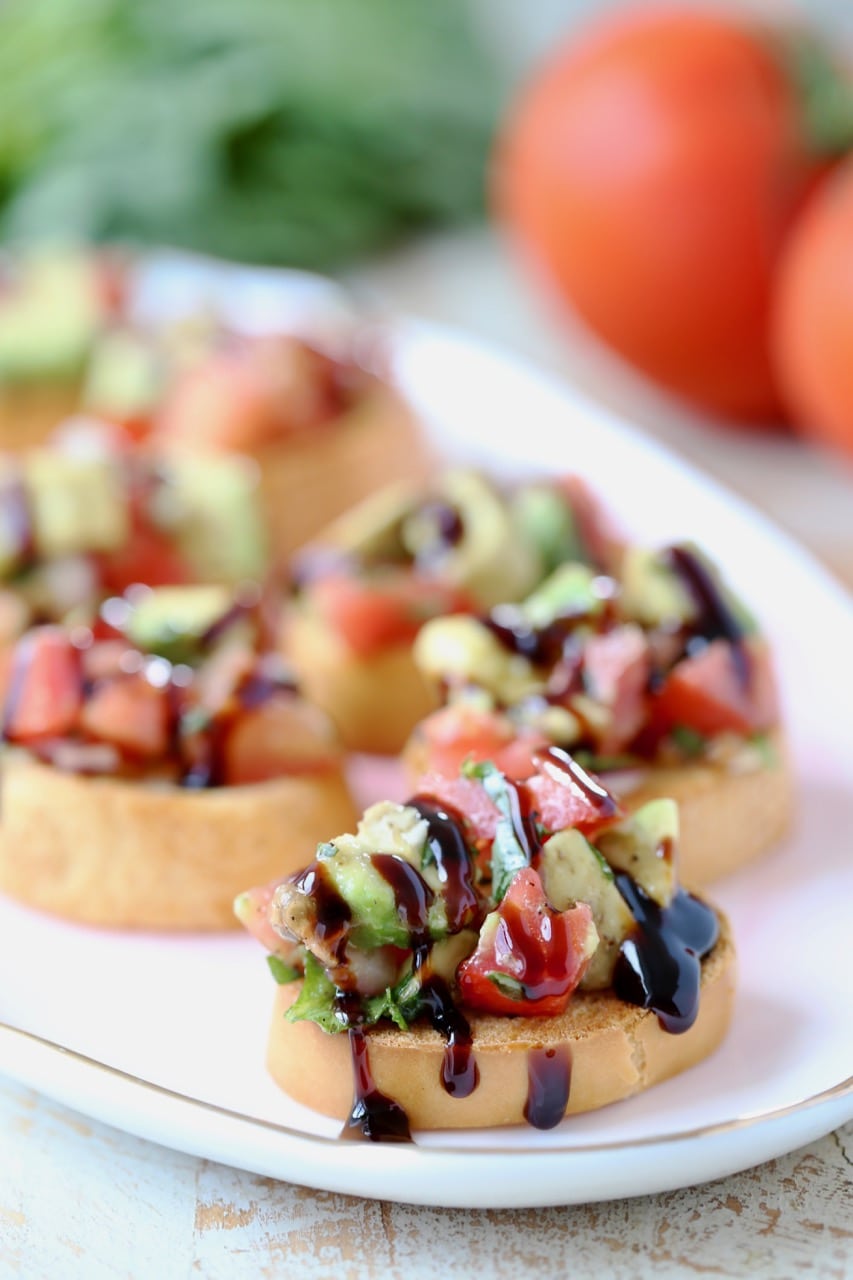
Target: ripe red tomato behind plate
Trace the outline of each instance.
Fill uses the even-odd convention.
[[[772,279],[787,231],[818,169],[808,151],[797,96],[769,42],[724,16],[656,8],[612,17],[565,45],[532,81],[508,115],[496,156],[494,205],[536,268],[610,346],[656,381],[713,412],[759,423],[774,419],[780,406],[768,348]]]

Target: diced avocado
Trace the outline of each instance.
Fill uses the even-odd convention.
[[[170,456],[164,467],[166,483],[157,490],[152,508],[152,516],[155,522],[172,533],[181,551],[191,566],[195,577],[201,581],[235,583],[264,576],[267,560],[266,541],[259,510],[256,467],[249,461],[225,455],[176,454]]]
[[[577,830],[567,829],[552,836],[543,846],[539,870],[547,897],[556,909],[564,910],[581,901],[590,906],[599,936],[599,944],[581,985],[585,990],[602,989],[611,986],[613,971],[621,944],[634,926],[633,916],[615,884],[613,874],[605,859]]]
[[[674,569],[668,564],[661,553],[643,547],[629,547],[623,557],[620,574],[621,590],[621,611],[626,619],[636,621],[646,626],[677,625],[690,621],[696,615],[696,607],[688,590]]]
[[[192,662],[197,655],[198,641],[213,624],[226,613],[232,602],[231,595],[226,587],[206,586],[176,586],[153,589],[142,595],[131,611],[126,629],[129,640],[143,652],[159,655],[173,662]]]
[[[0,383],[26,383],[31,381],[72,379],[78,376],[103,319],[103,311],[95,263],[84,253],[60,250],[42,251],[16,261],[13,283],[8,293],[0,297]]]
[[[88,365],[83,395],[84,404],[101,414],[122,419],[145,415],[155,408],[164,388],[165,372],[162,357],[153,342],[130,330],[116,330],[105,335],[97,342]]]
[[[539,554],[542,574],[548,574],[566,561],[584,560],[583,547],[571,507],[565,497],[554,487],[537,484],[522,486],[511,498],[512,516],[521,538],[533,545]]]
[[[414,807],[383,801],[370,806],[365,812],[358,825],[356,836],[351,838],[363,850],[376,853],[389,853],[403,858],[423,872],[423,854],[428,832],[427,822]]]
[[[532,626],[538,628],[545,627],[559,617],[571,616],[586,617],[599,615],[604,608],[605,596],[597,585],[602,581],[601,576],[584,564],[577,562],[563,563],[523,603],[523,613]]]
[[[455,686],[473,684],[485,689],[499,701],[509,705],[528,695],[540,691],[544,682],[536,675],[528,659],[507,650],[489,629],[475,618],[465,615],[452,615],[429,621],[418,634],[413,649],[416,665],[429,680]]]
[[[417,503],[417,491],[414,486],[399,483],[384,487],[338,517],[325,531],[322,537],[322,543],[350,553],[368,565],[377,562],[392,562],[406,559],[406,550],[402,541],[402,525]]]
[[[23,480],[30,504],[30,514],[37,553],[43,557],[56,557],[85,552],[112,552],[124,546],[130,534],[128,505],[124,487],[116,463],[104,457],[72,456],[55,450],[42,449],[31,452],[26,458]]]
[[[645,892],[662,907],[669,906],[677,889],[675,855],[679,832],[679,818],[676,801],[666,798],[659,798],[646,803],[621,823],[602,832],[598,838],[601,851],[613,868],[628,873]]]
[[[459,514],[463,532],[460,540],[448,548],[440,564],[442,574],[455,585],[467,591],[482,609],[523,598],[533,587],[541,575],[541,562],[536,548],[519,537],[507,503],[487,480],[475,472],[454,470],[443,477],[440,493]]]

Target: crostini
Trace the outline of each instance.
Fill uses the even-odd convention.
[[[307,694],[335,719],[344,742],[353,750],[389,754],[399,752],[416,723],[439,705],[437,692],[415,667],[411,645],[427,620],[440,615],[477,612],[507,600],[520,600],[556,565],[568,556],[581,557],[597,571],[613,561],[618,542],[587,488],[573,478],[551,484],[529,484],[505,493],[477,472],[456,469],[429,484],[389,486],[341,517],[292,561],[296,592],[286,632],[288,652]]]
[[[704,884],[740,866],[776,843],[791,823],[792,794],[769,644],[741,603],[735,599],[707,558],[692,546],[674,545],[655,552],[634,546],[624,548],[615,573],[602,575],[579,563],[565,563],[520,606],[501,606],[477,618],[445,618],[428,623],[415,642],[415,658],[425,677],[444,690],[449,704],[417,726],[406,752],[413,775],[427,768],[455,769],[465,759],[495,758],[516,775],[529,767],[530,751],[550,742],[567,748],[587,765],[608,778],[610,786],[630,808],[662,794],[678,801],[681,815],[683,872],[690,883]]]
[[[305,847],[323,836],[329,821],[352,822],[353,806],[342,772],[342,756],[330,721],[300,696],[277,651],[270,604],[253,587],[237,597],[214,586],[137,588],[105,601],[93,627],[34,627],[3,651],[0,666],[4,749],[0,787],[0,889],[24,903],[82,923],[161,930],[233,928],[232,897],[247,881],[279,874],[283,859],[298,867]]]
[[[268,1067],[276,1083],[298,1101],[344,1121],[346,1135],[398,1141],[421,1129],[527,1124],[550,1129],[568,1115],[613,1103],[689,1067],[711,1053],[726,1035],[736,981],[734,947],[725,918],[679,886],[676,867],[677,805],[661,798],[627,816],[603,786],[560,749],[550,747],[534,754],[529,777],[515,783],[490,762],[467,765],[461,776],[426,775],[406,804],[380,803],[367,810],[356,832],[321,844],[311,865],[274,887],[245,892],[235,903],[236,914],[270,951],[270,968],[279,983],[268,1044]]]
[[[334,356],[292,334],[253,336],[223,333],[205,354],[187,366],[167,389],[154,421],[154,439],[170,447],[237,452],[253,457],[260,468],[262,503],[273,549],[279,558],[288,555],[344,510],[385,483],[404,477],[417,478],[430,470],[430,453],[409,409],[388,380],[359,361],[354,343],[352,351]]]
[[[39,444],[57,424],[78,408],[88,358],[99,336],[121,307],[126,267],[118,257],[78,250],[41,250],[0,257],[0,450],[24,450]]]

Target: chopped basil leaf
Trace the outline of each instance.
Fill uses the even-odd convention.
[[[348,1028],[346,1018],[341,1018],[335,1006],[336,989],[320,964],[309,952],[305,959],[305,972],[303,986],[298,998],[285,1014],[288,1021],[310,1020],[315,1022],[325,1031],[332,1033],[339,1032]]]
[[[707,738],[688,726],[676,725],[671,729],[671,737],[678,748],[687,758],[696,758],[702,756],[705,752],[707,744]]]
[[[519,1001],[525,999],[525,991],[522,983],[517,979],[501,971],[490,971],[486,975],[501,994],[512,1000]]]
[[[384,992],[378,995],[365,999],[362,1003],[363,1022],[367,1024],[373,1024],[384,1018],[391,1020],[400,1030],[406,1030],[411,1019],[407,1017],[399,1001],[396,988],[387,988]]]
[[[300,976],[298,970],[284,961],[278,956],[270,954],[266,957],[268,966],[273,977],[278,984],[285,984],[295,980]]]
[[[750,737],[749,743],[759,754],[764,765],[769,768],[776,768],[779,764],[779,754],[777,748],[770,735],[764,732],[758,732]]]
[[[491,855],[492,877],[492,897],[496,903],[501,901],[517,871],[529,865],[529,859],[516,834],[513,822],[513,791],[504,774],[490,761],[476,762],[468,760],[462,766],[463,775],[480,781],[489,797],[502,815],[497,824]]]

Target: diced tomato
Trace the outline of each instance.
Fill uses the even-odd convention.
[[[238,711],[227,735],[224,748],[224,781],[230,785],[246,785],[284,776],[325,771],[337,766],[340,761],[340,753],[331,724],[319,709],[304,701],[296,694],[284,690],[264,701],[256,707]]]
[[[472,1009],[492,1014],[549,1017],[563,1013],[571,996],[584,975],[599,940],[589,905],[582,903],[559,913],[547,901],[538,872],[528,867],[517,872],[497,910],[486,917],[475,951],[458,967],[457,979],[463,1003]]]
[[[358,579],[338,574],[319,579],[310,586],[310,598],[321,616],[356,655],[365,657],[391,645],[410,642],[428,619],[447,614],[472,611],[472,603],[459,589],[435,579],[418,576],[411,572],[390,570],[374,577]]]
[[[184,584],[192,581],[191,571],[171,538],[161,532],[135,521],[136,526],[126,546],[115,552],[100,555],[96,558],[104,590],[120,596],[129,586],[140,583],[153,587]]]
[[[643,725],[647,710],[647,690],[650,671],[649,644],[641,628],[632,624],[618,627],[609,632],[590,636],[585,645],[583,665],[585,683],[590,696],[607,708],[610,714],[607,726],[598,736],[597,749],[604,754],[617,753],[629,744]]]
[[[746,640],[739,654],[727,640],[716,639],[698,653],[678,662],[653,697],[652,712],[656,725],[663,727],[683,726],[709,737],[728,731],[746,736],[773,727],[778,721],[778,706],[775,680],[768,646],[762,641]]]
[[[75,727],[83,702],[83,690],[80,654],[62,628],[45,626],[36,628],[25,634],[12,651],[5,678],[5,732],[10,740],[23,743],[44,738],[64,736]]]
[[[191,369],[178,380],[164,406],[157,432],[181,443],[226,450],[252,450],[294,432],[318,426],[337,413],[333,361],[290,335],[235,340]]]
[[[274,954],[290,953],[294,945],[285,941],[273,928],[269,918],[270,907],[274,893],[281,881],[275,881],[268,884],[251,888],[243,892],[235,899],[234,906],[235,915],[248,932],[270,952]]]
[[[95,687],[87,699],[80,720],[81,729],[93,738],[109,743],[134,756],[144,759],[156,759],[165,755],[169,747],[172,712],[168,690],[151,684],[142,671],[106,680]]]
[[[514,779],[528,778],[533,771],[532,753],[538,747],[547,746],[547,740],[540,734],[531,730],[518,731],[509,718],[498,712],[483,710],[463,703],[445,707],[429,715],[417,726],[414,736],[414,751],[424,762],[425,770],[451,776],[456,775],[467,758],[478,762],[490,760],[507,776]]]
[[[620,562],[625,542],[612,517],[586,483],[579,476],[570,474],[561,478],[559,486],[569,502],[584,551],[593,564],[607,572],[615,572]]]

